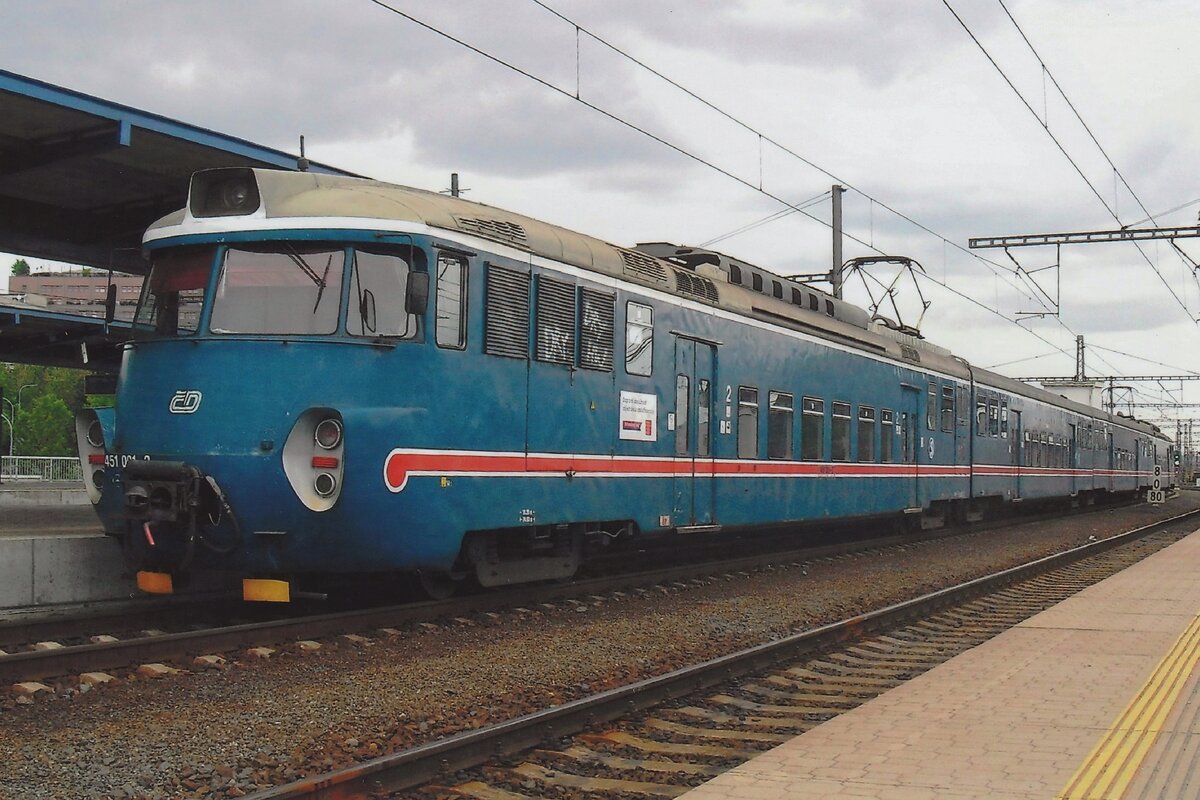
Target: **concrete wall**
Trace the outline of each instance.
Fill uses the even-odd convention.
[[[133,579],[121,577],[127,573],[119,546],[109,537],[91,535],[87,536],[10,537],[0,538],[0,608],[94,601],[129,597],[136,591]]]

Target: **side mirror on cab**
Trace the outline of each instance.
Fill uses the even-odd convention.
[[[110,283],[107,288],[105,304],[105,324],[112,323],[115,317],[115,313],[117,302],[117,285]]]
[[[413,272],[409,274],[405,296],[405,313],[414,315],[423,316],[427,310],[429,295],[429,287],[430,277],[428,272]]]

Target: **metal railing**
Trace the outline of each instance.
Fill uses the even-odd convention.
[[[12,456],[0,456],[0,479],[7,481],[12,480],[49,481],[82,481],[82,468],[77,457]]]

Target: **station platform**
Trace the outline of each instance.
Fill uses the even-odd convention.
[[[1200,798],[1200,534],[1199,530],[1174,545],[1031,618],[1016,627],[682,795],[687,800],[772,800],[776,798],[873,798],[880,800],[1008,798]]]
[[[135,593],[134,581],[129,577],[119,548],[105,536],[81,482],[6,480],[0,487],[0,610],[24,609],[62,604],[127,598]]]

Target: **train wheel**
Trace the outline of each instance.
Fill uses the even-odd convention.
[[[456,594],[462,581],[454,579],[450,574],[443,572],[421,571],[417,576],[419,589],[431,600],[445,600]]]

